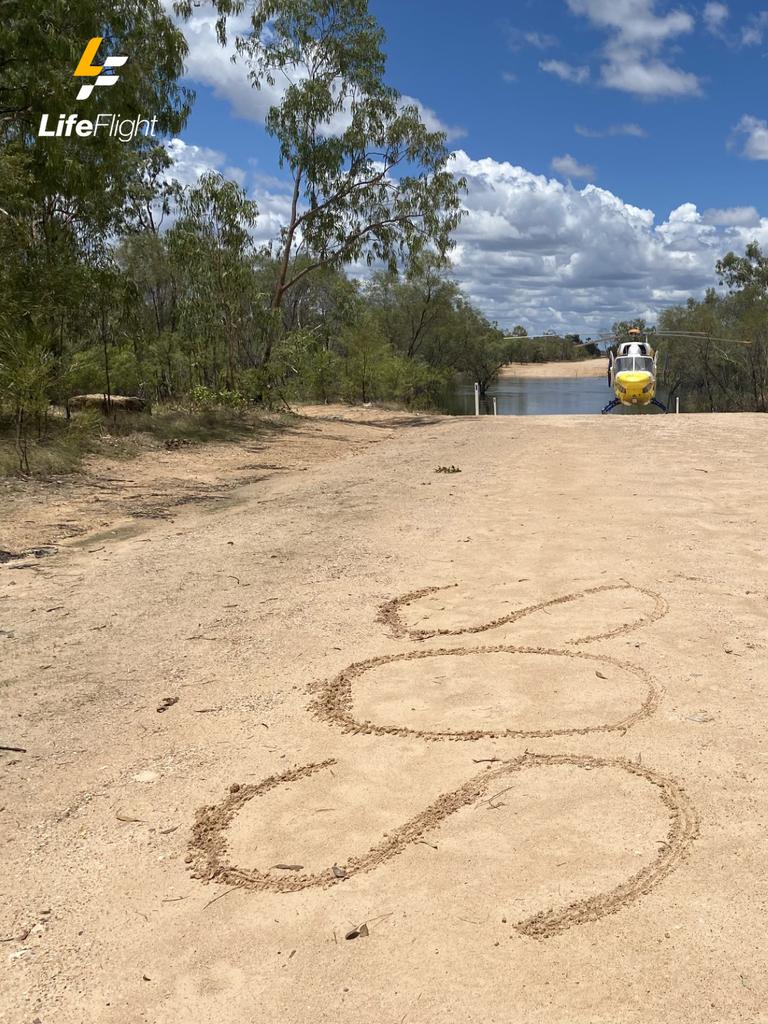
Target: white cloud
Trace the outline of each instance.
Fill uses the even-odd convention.
[[[739,137],[744,136],[742,155],[751,160],[768,160],[768,122],[750,115],[744,115],[734,129],[730,144],[732,147],[736,145]]]
[[[754,206],[744,207],[714,208],[705,210],[702,215],[703,223],[720,226],[738,226],[749,227],[759,225],[761,217]]]
[[[493,158],[474,160],[460,149],[451,160],[450,170],[467,178],[469,191],[463,202],[468,212],[457,233],[457,245],[452,256],[455,276],[475,305],[505,328],[524,321],[535,332],[558,329],[596,335],[617,320],[641,315],[651,322],[663,307],[684,302],[690,295],[702,297],[706,288],[715,285],[714,264],[727,250],[742,251],[753,238],[768,249],[768,220],[751,207],[706,210],[702,215],[693,203],[682,203],[659,224],[652,210],[636,208],[607,190],[588,183],[581,189]],[[247,171],[230,167],[224,153],[175,139],[167,145],[176,162],[175,175],[188,185],[208,168],[244,176],[249,196],[257,201],[260,210],[254,238],[263,244],[277,238],[290,210],[289,183],[249,167]],[[361,266],[349,268],[352,275],[364,276],[370,271]]]
[[[554,36],[549,34],[532,31],[524,31],[507,25],[506,31],[508,44],[513,51],[517,51],[527,45],[540,50],[548,49],[558,45],[558,39]]]
[[[186,64],[186,75],[194,81],[211,87],[215,96],[227,103],[235,116],[263,124],[270,107],[279,103],[288,84],[287,80],[282,81],[278,78],[273,86],[264,80],[259,89],[253,88],[248,76],[248,68],[243,58],[237,56],[233,64],[234,40],[238,33],[246,33],[251,19],[245,14],[230,19],[228,30],[228,46],[221,47],[215,33],[216,13],[196,10],[188,21],[178,23],[186,38],[189,48]],[[411,96],[402,96],[402,103],[417,107],[426,126],[433,131],[444,131],[450,141],[463,137],[467,133],[462,128],[445,124],[434,111]],[[341,130],[348,124],[349,115],[342,111],[328,127],[328,134]]]
[[[554,60],[539,62],[540,69],[548,73],[553,74],[563,80],[576,84],[583,84],[590,78],[590,69],[586,66],[574,66],[562,61]]]
[[[515,73],[507,71],[503,71],[501,76],[504,81],[510,83],[516,82],[518,80],[518,76]]]
[[[674,11],[662,16],[655,14],[656,0],[568,0],[568,5],[573,12],[587,16],[595,25],[614,31],[622,42],[656,47],[669,39],[692,30],[694,22],[692,16],[683,11]]]
[[[672,66],[663,59],[661,51],[677,37],[689,33],[695,25],[691,15],[681,10],[674,10],[662,15],[656,13],[657,0],[566,0],[573,13],[587,17],[595,26],[609,33],[603,52],[605,62],[602,68],[602,82],[607,87],[631,93],[647,100],[668,96],[676,97],[701,94],[701,83],[696,75]]]
[[[729,16],[729,9],[725,4],[718,2],[709,2],[704,6],[703,16],[704,22],[708,31],[715,35],[720,35],[724,25]]]
[[[640,126],[634,123],[625,123],[612,125],[602,130],[591,129],[581,125],[575,125],[574,129],[576,133],[586,138],[599,139],[608,137],[625,136],[640,138],[647,138],[647,132]]]
[[[530,32],[525,34],[525,39],[528,44],[539,49],[545,49],[553,47],[558,44],[557,38],[553,36],[536,32]]]
[[[662,61],[654,61],[644,64],[635,60],[629,60],[625,62],[611,62],[603,68],[602,80],[606,86],[647,98],[694,96],[701,94],[701,87],[696,75],[670,66]]]
[[[553,158],[551,162],[552,169],[558,174],[568,178],[592,180],[595,176],[595,169],[593,166],[579,163],[574,157],[569,154],[565,154],[562,156]]]
[[[459,139],[467,135],[466,130],[460,127],[446,125],[439,117],[435,111],[421,103],[418,99],[406,95],[402,95],[401,100],[402,105],[417,106],[422,120],[426,126],[431,131],[441,131],[445,132],[448,140],[451,141]]]
[[[718,2],[708,2],[704,8],[703,18],[706,29],[713,35],[721,40],[730,48],[736,50],[742,47],[749,47],[762,45],[768,32],[768,10],[761,10],[749,15],[740,27],[733,25],[730,8],[725,4]],[[729,29],[729,21],[733,27]]]
[[[761,11],[751,16],[746,25],[742,28],[741,35],[741,43],[745,46],[762,45],[768,25],[768,11]]]
[[[706,288],[715,285],[714,263],[729,249],[741,252],[752,238],[768,245],[768,218],[752,220],[743,209],[709,211],[703,217],[692,203],[683,203],[659,224],[653,211],[636,208],[605,189],[590,184],[580,189],[491,158],[474,160],[460,150],[452,160],[452,170],[467,177],[469,190],[464,202],[469,214],[458,229],[453,272],[476,305],[506,328],[523,321],[535,331],[560,328],[594,335],[617,320],[640,315],[652,320],[664,306],[684,301],[690,295],[702,297]]]
[[[194,184],[204,172],[211,170],[219,171],[227,178],[235,181],[242,186],[245,182],[246,172],[242,169],[228,164],[226,156],[217,150],[186,143],[181,138],[175,138],[166,143],[166,148],[174,163],[173,168],[169,175],[185,186]]]

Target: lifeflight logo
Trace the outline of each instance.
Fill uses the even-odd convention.
[[[105,74],[106,69],[123,66],[128,60],[128,56],[114,56],[105,58],[103,66],[94,65],[93,62],[104,37],[93,37],[89,41],[74,72],[74,77],[95,77],[95,82],[83,84],[75,99],[79,101],[88,99],[96,86],[113,86],[120,77],[116,74]]]
[[[115,113],[98,113],[93,121],[73,113],[54,115],[43,113],[41,117],[38,135],[42,138],[69,138],[73,136],[86,138],[105,134],[110,137],[116,137],[122,142],[129,142],[138,135],[155,136],[157,118],[121,118]],[[72,77],[94,79],[80,86],[76,101],[88,100],[96,86],[113,86],[119,81],[119,76],[108,69],[124,66],[128,59],[126,55],[106,57],[102,65],[93,63],[104,37],[93,37],[88,41]]]

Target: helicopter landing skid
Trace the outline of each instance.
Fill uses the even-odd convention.
[[[609,402],[601,411],[603,415],[609,413],[612,409],[621,404],[619,398],[615,398]]]
[[[615,398],[610,402],[601,410],[601,414],[606,414],[619,405],[623,403],[617,398]],[[653,398],[649,404],[651,404],[661,409],[663,413],[668,413],[668,408],[656,398]]]

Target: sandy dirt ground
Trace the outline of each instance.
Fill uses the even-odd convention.
[[[499,379],[520,378],[536,378],[540,379],[559,378],[606,377],[608,368],[608,358],[582,361],[573,361],[538,363],[513,363],[505,365],[500,371]]]
[[[285,466],[214,501],[178,505],[168,519],[140,518],[57,541],[58,553],[0,566],[1,742],[27,751],[2,751],[2,895],[0,1020],[17,1024],[244,1024],[497,1022],[501,1024],[729,1024],[768,1021],[765,939],[768,910],[768,775],[765,668],[768,639],[768,454],[765,417],[747,416],[472,418],[378,421],[303,423],[306,436],[273,435],[257,461]],[[14,515],[33,520],[34,495]]]
[[[227,500],[227,493],[247,483],[256,483],[279,473],[304,470],[310,465],[336,458],[342,452],[356,452],[393,436],[389,428],[435,418],[372,407],[350,407],[338,405],[299,406],[297,416],[273,415],[260,421],[245,441],[199,444],[157,443],[145,435],[138,444],[147,450],[133,459],[102,454],[86,457],[81,473],[24,481],[12,478],[0,479],[0,561],[4,552],[17,553],[36,548],[54,548],[59,541],[142,519],[169,519],[181,505]]]

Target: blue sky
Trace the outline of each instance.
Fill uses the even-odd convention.
[[[456,171],[469,177],[468,214],[459,232],[454,274],[485,313],[505,326],[521,321],[532,329],[599,331],[620,316],[653,315],[714,283],[714,261],[730,248],[741,249],[753,237],[768,245],[768,199],[764,185],[768,156],[768,7],[740,2],[667,3],[662,0],[543,0],[509,3],[487,0],[472,7],[449,0],[371,0],[371,9],[387,32],[388,82],[422,105],[425,117],[448,131]],[[190,122],[175,147],[180,177],[188,181],[208,165],[237,177],[261,205],[260,238],[277,232],[286,199],[274,145],[262,128],[264,112],[276,95],[251,90],[243,72],[214,41],[211,11],[202,6],[184,28],[190,44],[189,79],[198,96]]]

